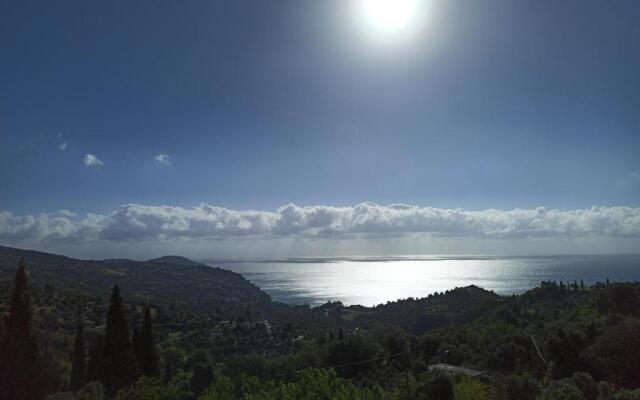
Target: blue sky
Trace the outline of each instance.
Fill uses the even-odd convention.
[[[0,0],[0,182],[0,209],[19,217],[66,210],[107,215],[125,204],[162,205],[190,209],[204,203],[236,210],[274,210],[289,203],[304,206],[354,206],[365,201],[386,205],[398,203],[445,209],[585,209],[595,206],[640,208],[640,2],[628,1],[431,1],[420,31],[408,39],[383,41],[361,28],[350,1],[187,1],[42,2]],[[102,164],[83,162],[89,153]]]

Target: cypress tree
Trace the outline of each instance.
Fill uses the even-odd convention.
[[[137,327],[133,329],[132,336],[132,345],[134,354],[136,358],[137,364],[139,369],[142,369],[143,364],[142,355],[142,351],[140,337],[140,332],[138,328]]]
[[[97,335],[96,342],[90,353],[87,368],[86,378],[88,382],[104,382],[104,337],[101,335]]]
[[[205,365],[198,363],[194,368],[192,377],[190,382],[190,386],[193,393],[196,397],[203,393],[205,389],[211,385],[213,381],[213,371],[211,365]]]
[[[119,287],[114,286],[109,307],[105,331],[104,350],[104,380],[105,388],[109,396],[114,396],[120,388],[131,386],[137,380],[138,372],[136,361],[131,342],[131,337],[125,316]]]
[[[26,262],[23,256],[16,274],[13,289],[10,300],[9,312],[5,319],[1,342],[2,346],[0,356],[0,398],[16,400],[35,400],[43,397],[36,380],[40,377],[39,369],[38,348],[36,339],[31,330],[31,320],[32,316],[31,305],[26,268]]]
[[[144,318],[142,332],[140,342],[142,360],[141,369],[143,374],[149,377],[155,377],[159,376],[159,372],[153,335],[151,313],[149,307],[145,307],[144,314]]]
[[[75,340],[74,352],[73,354],[71,376],[70,386],[73,391],[76,391],[84,385],[85,381],[85,358],[86,354],[83,329],[83,323],[81,318],[78,323]]]

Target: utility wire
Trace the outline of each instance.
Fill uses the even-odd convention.
[[[398,353],[389,356],[376,358],[354,362],[344,364],[328,366],[318,367],[320,369],[331,369],[342,368],[357,365],[365,364],[367,363],[392,359],[405,355],[405,353]],[[301,372],[310,368],[310,367],[299,369],[285,373],[278,373],[273,375],[278,375],[282,376],[290,374],[297,374]]]

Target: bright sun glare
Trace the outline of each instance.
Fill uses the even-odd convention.
[[[367,23],[373,29],[382,34],[392,34],[405,32],[411,28],[418,16],[420,0],[360,0],[360,4],[361,12]]]

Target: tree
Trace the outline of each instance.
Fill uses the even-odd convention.
[[[530,378],[526,376],[515,376],[515,375],[507,378],[504,383],[503,392],[504,390],[503,396],[505,400],[534,400],[540,391],[539,386]]]
[[[570,377],[574,372],[586,370],[581,353],[588,344],[587,339],[584,334],[580,331],[565,332],[563,329],[559,329],[556,335],[550,338],[547,343],[547,349],[552,360],[557,365],[557,378]]]
[[[84,341],[83,322],[79,320],[76,332],[74,351],[73,356],[70,386],[73,391],[78,390],[84,386],[85,380],[85,359],[86,353]]]
[[[185,356],[183,351],[179,348],[175,347],[164,348],[162,355],[164,368],[164,381],[167,382],[174,376],[183,365]]]
[[[542,397],[543,400],[585,400],[585,398],[579,389],[573,385],[571,381],[567,379],[556,381],[558,380],[551,381],[550,385],[544,390]]]
[[[90,382],[80,389],[74,392],[59,392],[55,394],[48,396],[46,400],[106,400],[103,386],[98,382]]]
[[[609,299],[614,311],[623,314],[627,315],[635,313],[638,307],[638,296],[633,285],[629,284],[615,284],[609,291]]]
[[[454,387],[454,398],[457,400],[488,400],[488,387],[480,381],[461,375],[456,383]]]
[[[29,400],[40,399],[44,397],[37,379],[41,376],[39,369],[38,345],[34,334],[31,329],[32,312],[26,267],[26,262],[23,256],[15,276],[14,285],[10,300],[9,311],[4,322],[4,329],[2,333],[0,355],[0,399]]]
[[[443,374],[437,373],[429,378],[418,387],[418,398],[428,400],[454,400],[454,390],[453,385],[449,378]]]
[[[86,378],[88,382],[104,382],[104,338],[102,335],[98,335],[95,344],[90,353],[88,365],[87,364]]]
[[[203,365],[199,364],[194,368],[193,373],[190,384],[191,390],[196,397],[203,393],[205,389],[209,387],[213,380],[213,371],[211,365]]]
[[[131,387],[121,389],[117,394],[114,400],[179,400],[191,398],[190,393],[183,388],[168,384],[167,385],[163,384],[161,380],[156,378],[149,378],[143,376]]]
[[[148,377],[157,377],[159,374],[158,363],[153,336],[153,332],[150,308],[146,307],[144,311],[144,318],[142,331],[140,341],[142,363],[141,364],[141,372]]]
[[[130,386],[137,381],[138,374],[138,370],[131,342],[131,337],[125,316],[119,287],[114,285],[107,317],[107,322],[105,330],[104,351],[105,372],[104,377],[105,388],[109,396],[114,396],[119,389]]]
[[[589,373],[582,372],[578,372],[573,375],[572,380],[574,385],[581,391],[582,397],[585,400],[596,400],[599,395],[599,391],[598,384],[592,377]]]
[[[330,345],[327,350],[327,361],[330,366],[335,367],[339,374],[349,377],[375,369],[376,363],[371,360],[380,356],[382,350],[377,342],[371,338],[360,335],[352,335],[344,338],[344,340]]]
[[[595,343],[585,351],[585,356],[590,362],[595,378],[605,380],[627,388],[640,388],[640,382],[640,349],[640,320],[630,319],[608,329],[596,339]]]
[[[139,368],[140,370],[142,367],[142,352],[140,334],[139,328],[135,327],[132,332],[132,339],[131,337],[133,351]]]

